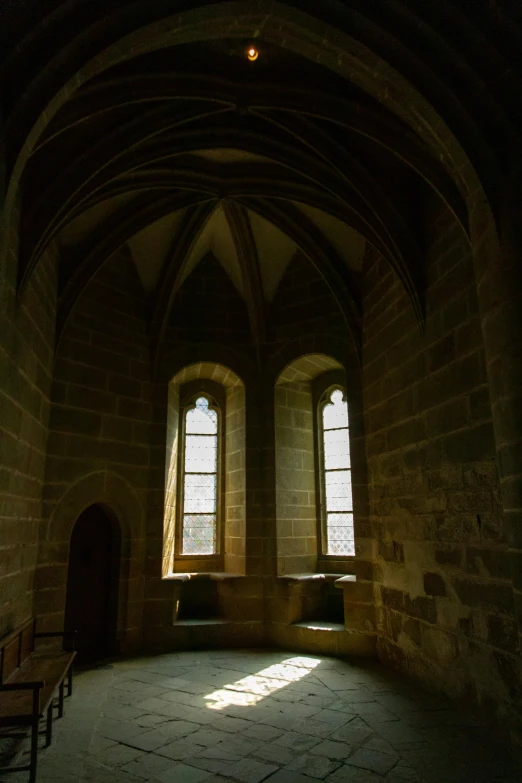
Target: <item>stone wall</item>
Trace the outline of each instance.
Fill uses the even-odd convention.
[[[314,414],[310,382],[295,382],[283,383],[275,387],[275,423],[277,530],[278,574],[313,572],[317,569],[318,539],[315,468],[316,462],[314,443]]]
[[[154,529],[149,531],[149,537],[159,528],[159,535],[154,536],[160,538],[162,533],[162,576],[166,577],[172,571],[175,542],[178,481],[178,468],[177,464],[179,449],[179,385],[171,382],[168,386],[167,401],[166,432],[166,449],[164,453],[158,444],[158,456],[160,460],[165,454],[164,481],[164,494],[160,487],[156,489],[154,495],[149,495],[149,513],[154,515]],[[163,531],[158,518],[163,507]]]
[[[142,578],[144,548],[143,531],[138,522],[144,514],[148,492],[151,405],[150,392],[150,368],[142,288],[133,265],[124,255],[112,258],[85,288],[66,325],[57,350],[52,393],[52,404],[44,496],[44,513],[47,523],[42,532],[36,583],[36,609],[47,625],[61,625],[63,616],[70,532],[76,519],[70,519],[70,529],[63,531],[60,539],[52,520],[62,499],[71,488],[91,475],[115,476],[127,483],[128,493],[138,500],[134,521],[122,519],[115,505],[121,500],[106,492],[103,499],[115,512],[122,529],[123,545],[129,559],[129,582],[124,585],[128,606],[118,623],[129,639],[137,639],[141,628]],[[85,485],[84,507],[100,501],[98,484],[94,492],[88,481]]]
[[[287,268],[280,282],[270,310],[269,335],[271,342],[276,345],[307,335],[324,334],[346,338],[347,326],[335,298],[322,277],[308,258],[298,252]]]
[[[517,634],[503,523],[482,336],[470,250],[465,238],[449,214],[440,210],[429,220],[426,262],[427,283],[425,332],[421,334],[401,283],[381,260],[373,257],[366,269],[364,315],[364,391],[371,519],[378,548],[376,565],[380,583],[378,602],[381,657],[446,693],[501,710],[509,699],[509,677],[517,648]]]
[[[0,428],[0,637],[33,613],[33,585],[39,533],[42,522],[42,500],[54,343],[56,302],[56,266],[53,254],[50,250],[42,260],[18,301],[15,294],[16,266],[14,254],[4,256],[0,273]]]
[[[245,438],[246,422],[245,397],[245,390],[243,385],[227,389],[226,398],[225,472],[225,541],[224,564],[225,571],[232,573],[244,574],[246,565],[245,555],[246,551],[246,508],[245,499],[246,477],[245,473],[246,463]]]
[[[267,624],[267,638],[279,643],[322,646],[289,627],[288,591],[276,574],[319,570],[356,573],[357,583],[344,589],[346,630],[352,635],[338,650],[369,652],[377,629],[381,657],[437,688],[500,709],[509,701],[509,681],[518,649],[511,577],[503,528],[487,380],[471,257],[465,240],[448,213],[433,214],[428,226],[426,324],[422,334],[402,285],[379,256],[368,254],[364,278],[363,409],[356,365],[347,372],[356,516],[356,557],[348,561],[318,556],[314,428],[314,384],[297,380],[274,385],[279,372],[297,357],[309,334],[315,350],[337,340],[337,361],[343,358],[342,337],[348,346],[347,328],[328,291],[316,290],[314,267],[298,255],[291,264],[272,305],[272,331],[266,354],[280,357],[280,369],[246,373],[246,386],[224,385],[226,399],[225,570],[246,575],[219,585],[219,602],[226,619],[254,623],[244,632],[259,640],[259,623]],[[24,338],[12,331],[18,369],[10,368],[10,420],[25,449],[2,475],[20,483],[23,472],[17,464],[29,464],[33,494],[15,502],[25,509],[25,528],[12,527],[18,537],[4,547],[7,566],[6,599],[13,613],[4,627],[32,611],[31,590],[38,532],[40,536],[34,608],[46,627],[60,625],[63,616],[70,532],[79,513],[90,503],[101,502],[114,509],[127,539],[121,589],[120,626],[122,646],[138,643],[143,624],[148,645],[189,642],[172,628],[174,589],[168,579],[173,538],[163,512],[174,507],[175,488],[169,486],[165,497],[166,453],[175,449],[175,411],[179,403],[160,372],[152,385],[144,294],[133,264],[122,254],[105,265],[79,298],[59,343],[54,370],[42,525],[38,526],[40,480],[43,471],[54,312],[51,259],[38,268],[16,317],[23,320]],[[214,345],[219,355],[245,367],[255,365],[244,304],[217,262],[209,258],[186,280],[160,352],[163,362],[175,353],[197,363],[205,346]],[[221,303],[212,316],[206,314],[212,293]],[[122,498],[125,494],[138,511],[135,517]],[[222,638],[240,643],[240,631]]]
[[[239,346],[250,345],[250,328],[247,310],[243,300],[220,263],[213,255],[209,255],[201,261],[185,280],[177,293],[162,348],[164,353],[177,350],[184,344],[196,344],[215,343]]]

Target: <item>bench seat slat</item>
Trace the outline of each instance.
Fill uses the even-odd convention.
[[[75,657],[75,653],[64,652],[59,654],[45,655],[33,655],[21,668],[16,670],[9,680],[8,684],[20,683],[41,680],[46,683],[40,692],[40,717],[44,714],[59,684],[64,680]],[[32,691],[16,691],[2,692],[0,700],[0,724],[5,726],[4,720],[24,720],[32,715]]]
[[[36,633],[36,619],[32,617],[25,621],[16,629],[0,640],[0,727],[10,729],[5,735],[13,737],[29,734],[31,738],[30,761],[28,766],[0,767],[0,778],[6,772],[27,770],[30,774],[30,781],[36,781],[39,734],[44,733],[46,738],[46,746],[51,745],[54,699],[57,695],[58,717],[62,717],[66,678],[68,695],[72,695],[72,666],[76,652],[35,652],[35,638],[62,637],[62,645],[71,644],[74,651],[74,632],[50,632]],[[46,728],[43,733],[39,728],[39,720],[46,716]],[[17,728],[16,734],[12,731]]]

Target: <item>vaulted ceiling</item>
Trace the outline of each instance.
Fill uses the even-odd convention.
[[[363,89],[361,76],[322,65],[282,33],[263,36],[263,25],[246,39],[240,23],[225,36],[218,29],[230,7],[255,12],[259,3],[215,4],[216,28],[189,16],[186,31],[175,44],[171,24],[159,22],[131,35],[102,66],[90,67],[53,113],[32,147],[23,175],[19,268],[21,286],[51,242],[60,250],[59,327],[63,325],[85,285],[117,250],[126,247],[135,262],[149,305],[152,341],[160,339],[182,283],[210,252],[217,258],[246,303],[256,341],[263,342],[266,306],[274,297],[285,270],[297,252],[307,257],[326,281],[356,340],[360,334],[361,310],[360,276],[366,249],[371,246],[391,265],[404,285],[420,322],[423,317],[423,223],[426,200],[434,194],[446,204],[466,233],[468,216],[464,195],[446,161],[436,154],[427,134],[416,130],[398,96],[377,101],[375,88]],[[120,34],[134,30],[158,13],[155,2],[132,4],[132,11],[116,0],[110,0],[111,26],[102,19],[83,40],[85,52],[65,46],[53,65],[56,80],[91,50],[112,44]],[[58,28],[69,12],[69,23],[87,29],[92,6],[77,0],[68,4],[53,2]],[[378,60],[366,58],[367,84],[383,81]],[[371,23],[358,17],[353,10],[353,33],[367,39]],[[24,118],[24,109],[8,89],[4,105],[14,105],[13,115]],[[18,80],[28,80],[29,66],[14,49],[10,65],[25,63]],[[377,45],[394,61],[392,25],[388,38]],[[250,63],[244,54],[252,39],[259,51],[258,60]],[[427,41],[434,31],[419,16],[418,29]],[[12,131],[7,144],[8,162],[20,136]],[[72,21],[72,5],[86,17]],[[274,13],[286,14],[285,6],[273,2]],[[438,54],[449,63],[451,54],[442,47]],[[408,31],[410,50],[416,50],[415,41]],[[404,50],[407,26],[405,21],[401,45]],[[401,2],[393,12],[399,19]],[[45,85],[45,68],[39,81]]]
[[[272,299],[286,267],[298,251],[308,257],[325,278],[354,334],[360,329],[361,307],[358,280],[367,243],[377,249],[396,270],[421,318],[422,203],[428,188],[435,189],[464,224],[466,211],[455,185],[418,137],[374,101],[321,68],[259,40],[259,60],[248,62],[244,42],[229,41],[172,48],[140,57],[109,70],[80,89],[56,115],[34,153],[26,174],[22,263],[29,270],[49,243],[55,239],[62,259],[60,279],[61,318],[63,322],[86,282],[123,244],[128,246],[152,305],[151,336],[159,340],[182,282],[210,251],[217,257],[247,305],[257,341],[264,341],[263,304]]]

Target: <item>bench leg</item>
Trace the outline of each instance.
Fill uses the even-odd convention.
[[[69,668],[68,673],[68,688],[67,695],[71,697],[73,690],[73,673],[72,664]]]
[[[58,690],[58,717],[61,718],[63,717],[63,704],[65,687],[65,683],[63,679]]]
[[[52,730],[53,710],[53,706],[52,701],[48,708],[47,712],[46,721],[46,747],[50,747],[52,740]]]
[[[58,716],[60,719],[63,715],[64,711],[64,690],[65,684],[63,680],[60,684],[59,688],[58,709]]]
[[[39,726],[38,719],[33,720],[31,731],[31,739],[30,762],[30,770],[29,783],[36,783],[37,760],[38,748]]]

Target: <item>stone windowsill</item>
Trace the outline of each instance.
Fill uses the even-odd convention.
[[[196,579],[207,579],[215,581],[225,581],[225,580],[241,578],[241,574],[221,572],[185,572],[183,573],[173,573],[164,578],[164,580],[185,582]]]
[[[192,627],[213,626],[217,626],[228,625],[232,621],[222,618],[211,618],[201,619],[194,618],[190,619],[185,619],[177,620],[173,621],[172,625],[179,627]]]
[[[354,575],[345,575],[340,578],[336,580],[335,581],[335,587],[342,588],[347,584],[354,583],[357,581],[357,577]]]
[[[348,583],[352,583],[358,581],[355,575],[338,574],[328,573],[301,573],[299,574],[292,574],[282,575],[277,578],[292,582],[299,583],[313,581],[321,581],[334,582],[336,586],[341,587]]]
[[[315,631],[324,631],[337,633],[346,631],[344,624],[326,621],[301,621],[292,623],[292,627],[297,627]]]

